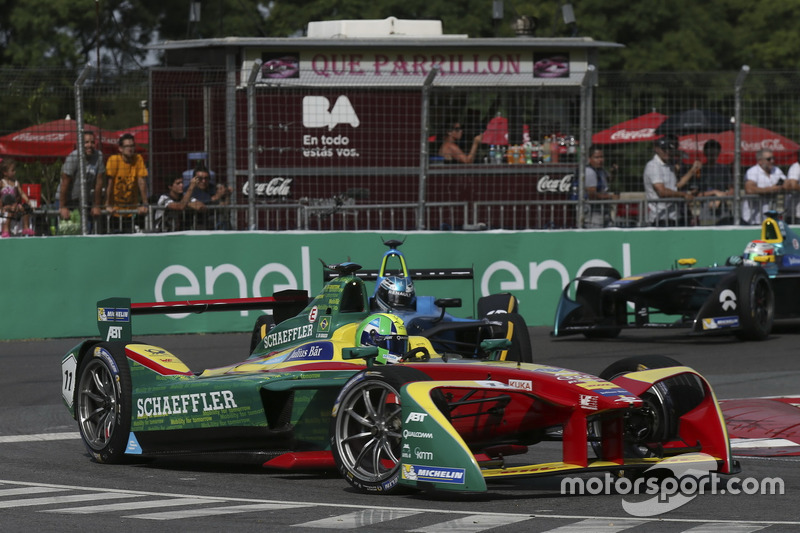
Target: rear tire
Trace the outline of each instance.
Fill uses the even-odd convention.
[[[264,314],[258,317],[251,335],[250,348],[250,354],[252,354],[269,331],[276,326],[273,316]]]
[[[501,360],[526,363],[533,363],[532,349],[529,331],[526,323],[524,319],[521,315],[514,313],[509,313],[504,315],[496,315],[490,320],[501,322],[503,326],[497,327],[493,327],[493,334],[497,337],[502,336],[511,341],[512,345],[505,353],[505,358]]]
[[[497,293],[479,298],[477,305],[478,318],[489,317],[496,314],[518,313],[518,300],[511,293]]]
[[[78,386],[76,392],[76,414],[82,439],[92,457],[99,463],[118,463],[123,462],[130,432],[131,420],[131,382],[129,365],[122,344],[99,343],[86,353],[81,361],[78,372]]]

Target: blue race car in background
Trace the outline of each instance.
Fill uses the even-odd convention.
[[[605,267],[588,268],[564,289],[557,310],[553,335],[558,336],[581,334],[591,338],[614,338],[624,329],[639,328],[686,328],[697,334],[734,334],[742,340],[764,340],[775,325],[800,321],[800,237],[789,228],[776,212],[769,212],[762,224],[760,239],[749,242],[742,254],[729,257],[723,265],[704,268],[685,268],[652,272],[622,278],[616,269]],[[694,259],[678,260],[680,265],[694,265]]]
[[[392,239],[383,242],[390,249],[384,253],[378,270],[362,270],[354,274],[364,280],[376,280],[375,288],[370,301],[370,308],[374,311],[392,313],[402,318],[410,335],[425,336],[439,353],[454,353],[466,358],[485,358],[489,356],[481,347],[481,341],[494,338],[505,338],[511,341],[511,347],[500,355],[500,359],[525,362],[533,362],[529,332],[524,319],[518,312],[518,300],[512,295],[507,293],[493,294],[477,300],[477,318],[460,318],[449,313],[448,309],[462,307],[461,298],[440,298],[417,295],[414,286],[414,280],[474,280],[473,268],[408,269],[404,255],[398,248],[405,242]],[[330,280],[336,273],[325,271],[325,281]]]

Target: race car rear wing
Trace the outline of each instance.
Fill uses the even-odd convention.
[[[471,268],[454,268],[450,269],[442,268],[440,269],[419,269],[415,270],[409,269],[408,274],[414,281],[421,280],[470,280],[474,279],[474,270]],[[374,281],[378,279],[381,271],[377,270],[362,270],[352,274],[365,281]],[[326,282],[330,281],[338,276],[337,272],[323,269],[323,280]],[[398,270],[385,270],[385,276],[403,276],[402,272]]]
[[[115,340],[129,342],[132,336],[131,315],[146,315],[180,313],[200,313],[216,311],[232,311],[273,309],[276,324],[301,312],[309,302],[308,292],[304,290],[291,289],[275,293],[270,297],[182,301],[154,302],[131,303],[130,299],[118,297],[105,299],[97,302],[97,324],[101,337],[107,341]]]

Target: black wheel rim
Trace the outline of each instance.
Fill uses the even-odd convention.
[[[402,421],[401,408],[395,399],[399,397],[399,393],[386,383],[377,381],[365,381],[356,385],[341,402],[339,418],[335,430],[336,443],[341,459],[348,471],[364,481],[375,483],[389,478],[399,467],[402,435]]]
[[[88,363],[81,376],[78,392],[78,407],[79,427],[86,442],[92,449],[99,451],[105,448],[114,434],[116,426],[119,403],[115,385],[115,380],[107,366],[99,359],[93,359]]]

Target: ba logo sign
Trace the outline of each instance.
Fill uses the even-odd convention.
[[[332,109],[328,98],[321,96],[307,96],[303,98],[303,125],[307,128],[319,128],[326,127],[330,130],[340,124],[348,124],[355,128],[360,125],[360,121],[351,103],[347,97],[343,95],[338,97]]]

